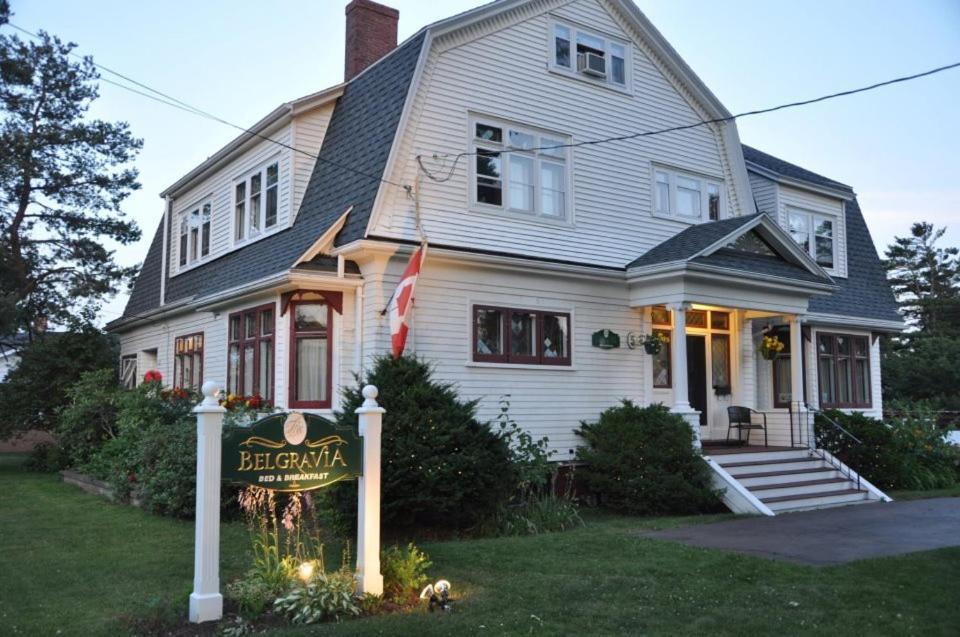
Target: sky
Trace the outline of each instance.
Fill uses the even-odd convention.
[[[290,0],[272,3],[232,0],[130,2],[126,0],[11,0],[14,24],[32,31],[42,29],[78,44],[77,51],[114,70],[236,124],[248,127],[282,103],[342,81],[345,0]],[[802,0],[725,0],[636,0],[640,8],[730,112],[736,113],[836,92],[960,61],[960,0]],[[742,142],[854,187],[879,251],[921,219],[947,228],[945,244],[960,245],[960,68],[927,78],[803,108],[743,119],[737,123]],[[142,262],[164,207],[158,193],[237,135],[236,130],[163,105],[104,83],[91,114],[104,119],[127,121],[145,144],[136,162],[142,188],[128,199],[123,209],[140,224],[144,235],[138,244],[115,247],[122,265]],[[429,23],[484,3],[470,0],[386,0],[400,11],[399,36],[401,41]],[[106,322],[122,315],[126,294],[106,302],[100,320]]]

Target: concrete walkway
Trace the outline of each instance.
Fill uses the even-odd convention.
[[[755,517],[679,528],[644,534],[644,537],[676,541],[700,547],[724,549],[757,556],[819,566],[835,565],[852,561],[955,546],[960,546],[960,497],[885,503],[875,503],[786,514],[774,517]]]

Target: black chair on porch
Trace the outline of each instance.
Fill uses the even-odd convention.
[[[742,436],[742,431],[747,429],[748,433],[746,444],[749,445],[752,430],[763,430],[764,434],[764,446],[768,446],[766,414],[744,406],[730,406],[727,408],[729,421],[726,441],[730,442],[730,432],[733,428],[738,430],[738,442],[743,443]],[[762,416],[763,424],[755,424],[752,420],[752,414],[757,414]]]

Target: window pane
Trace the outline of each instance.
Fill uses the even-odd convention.
[[[240,337],[240,316],[234,316],[230,318],[229,339],[232,340],[238,340]]]
[[[577,48],[578,52],[589,51],[603,55],[605,51],[605,44],[603,39],[598,37],[581,32],[577,32]]]
[[[869,354],[869,350],[866,337],[853,337],[854,352],[856,356],[861,357],[867,357]]]
[[[821,406],[828,406],[836,404],[835,387],[835,369],[832,358],[828,356],[820,356],[818,360],[818,376]]]
[[[545,359],[560,358],[568,358],[569,356],[567,349],[569,326],[569,320],[567,316],[545,314],[543,317],[543,356]]]
[[[707,188],[708,196],[708,211],[710,220],[719,220],[720,216],[720,188],[715,184],[708,184]]]
[[[833,267],[834,262],[833,251],[833,239],[829,237],[816,236],[815,240],[816,244],[816,261],[820,266],[827,267]]]
[[[662,306],[654,306],[651,310],[651,315],[652,323],[656,325],[671,325],[671,318],[670,311]]]
[[[266,183],[268,187],[277,184],[278,180],[278,164],[269,165],[266,172]]]
[[[187,263],[187,234],[181,234],[179,242],[179,265],[182,266]]]
[[[275,185],[268,188],[266,194],[265,227],[271,227],[275,225],[277,221],[278,193],[278,186]]]
[[[625,85],[625,50],[623,46],[615,43],[610,43],[611,63],[611,80],[615,83]]]
[[[792,402],[791,357],[782,355],[773,361],[775,396],[775,403],[778,405],[788,405]]]
[[[235,230],[235,240],[239,240],[243,239],[245,230],[245,204],[246,182],[236,184],[235,195],[235,218],[234,222]]]
[[[309,303],[295,305],[295,330],[299,332],[304,331],[326,331],[329,313],[326,303]]]
[[[295,401],[327,401],[327,338],[298,338],[296,345],[296,370]]]
[[[476,157],[477,187],[477,202],[499,206],[502,205],[502,190],[500,153],[479,149]]]
[[[500,310],[477,308],[475,312],[476,344],[476,354],[483,355],[500,355],[504,354],[503,343],[503,336],[501,332],[502,320],[502,315]]]
[[[555,30],[555,61],[556,65],[569,68],[570,66],[570,28],[560,25],[556,25]]]
[[[729,329],[729,312],[711,311],[711,327],[714,329],[720,329],[725,330]]]
[[[730,387],[729,368],[729,337],[726,335],[714,334],[711,338],[712,370],[712,384],[716,387]]]
[[[547,162],[541,162],[541,212],[545,215],[560,218],[565,217],[564,165]]]
[[[198,257],[199,241],[199,232],[197,228],[193,228],[190,232],[190,261],[196,261]]]
[[[201,247],[201,255],[206,257],[209,253],[210,247],[210,239],[211,229],[210,222],[208,221],[203,224],[202,228]]]
[[[850,337],[844,336],[836,336],[835,338],[837,346],[837,351],[838,355],[843,356],[850,356],[851,350]]]
[[[533,180],[534,160],[529,157],[514,154],[510,159],[510,208],[528,211],[533,211],[534,184]]]
[[[260,226],[261,194],[256,194],[250,196],[250,210],[249,219],[251,232],[255,232],[259,230]]]
[[[263,399],[268,401],[272,401],[273,370],[273,345],[272,340],[261,340],[259,343],[260,364],[258,382],[259,392]]]
[[[246,313],[244,316],[244,336],[247,338],[253,338],[257,336],[256,321],[256,315],[253,313]]]
[[[854,403],[860,405],[866,405],[870,403],[871,394],[870,391],[870,381],[869,360],[860,358],[855,361],[857,379],[854,396]]]
[[[527,357],[536,356],[536,314],[531,312],[511,312],[510,355]]]
[[[816,236],[833,237],[833,224],[831,220],[820,218],[814,218],[815,225],[814,226]]]
[[[531,134],[526,133],[514,130],[509,130],[509,145],[514,148],[524,149],[527,150],[535,147],[535,137]]]
[[[655,210],[660,213],[665,214],[669,214],[670,209],[669,198],[669,174],[657,170],[655,174],[656,187],[655,196]]]
[[[809,252],[810,248],[809,243],[809,234],[808,219],[807,215],[798,213],[790,213],[789,218],[789,227],[790,233],[793,238],[805,251]]]
[[[541,137],[539,147],[542,149],[538,152],[542,155],[563,159],[566,157],[566,148],[562,147],[568,142],[564,140],[547,137]]]
[[[255,374],[255,351],[254,344],[244,345],[243,356],[243,380],[241,390],[244,394],[248,393],[252,393]]]
[[[843,404],[849,404],[852,400],[852,368],[850,358],[838,357],[836,361],[837,385],[837,402]]]
[[[501,128],[478,123],[475,128],[475,134],[478,139],[485,140],[498,143],[502,142],[502,130]]]
[[[661,335],[667,339],[659,353],[653,356],[653,386],[659,388],[668,388],[671,386],[670,369],[670,336],[671,332],[668,330],[653,330],[653,333]]]
[[[232,394],[239,394],[239,360],[240,362],[239,347],[236,343],[229,346],[228,363],[228,371],[229,381],[228,392]]]
[[[189,355],[179,356],[181,376],[175,379],[175,383],[184,388],[192,388],[193,374],[193,356]]]
[[[678,176],[676,178],[677,214],[687,216],[700,217],[701,205],[700,182],[694,180]]]
[[[269,309],[261,311],[261,335],[269,335],[273,333],[274,329],[273,309]]]
[[[707,328],[707,312],[703,310],[686,310],[686,327]]]
[[[251,196],[259,193],[261,189],[261,173],[256,173],[250,177],[250,190]]]

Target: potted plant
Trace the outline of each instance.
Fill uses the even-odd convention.
[[[661,332],[655,332],[644,336],[641,342],[647,354],[654,355],[659,354],[662,350],[663,344],[669,342],[669,338]]]
[[[766,335],[762,339],[760,350],[762,357],[767,360],[773,360],[782,352],[786,345],[775,335],[770,336]]]
[[[731,387],[728,385],[714,385],[714,389],[716,397],[725,397],[731,395]]]

